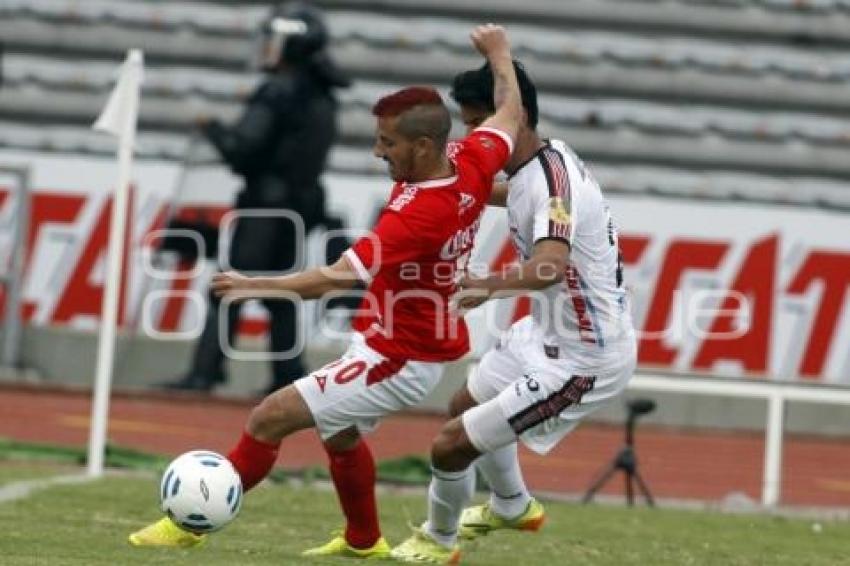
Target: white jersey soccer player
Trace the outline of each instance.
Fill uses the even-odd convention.
[[[491,203],[507,205],[511,236],[521,261],[511,270],[481,278],[465,277],[458,304],[461,309],[474,307],[489,299],[531,292],[532,312],[502,335],[497,345],[486,353],[468,383],[451,401],[452,417],[432,445],[432,480],[429,492],[429,520],[392,551],[392,557],[405,562],[456,563],[459,558],[458,534],[470,538],[498,529],[537,530],[546,518],[542,505],[531,497],[524,483],[517,459],[517,439],[539,454],[546,454],[583,418],[622,391],[631,376],[636,362],[636,340],[624,287],[616,228],[596,180],[563,141],[544,141],[537,135],[537,92],[520,64],[514,63],[526,118],[517,135],[515,150],[504,170],[510,175],[506,188],[494,189]],[[488,65],[456,76],[451,90],[467,127],[475,128],[493,112],[494,78]],[[492,490],[488,504],[463,509],[474,491],[474,461]]]
[[[546,453],[585,416],[622,390],[635,368],[636,341],[630,313],[628,295],[624,287],[616,227],[600,189],[591,173],[563,141],[549,140],[537,153],[508,179],[507,208],[511,236],[521,262],[531,259],[535,243],[549,238],[569,244],[569,261],[562,281],[534,292],[531,296],[531,314],[516,322],[484,358],[467,386],[474,400],[481,404],[498,396],[505,419],[491,423],[493,412],[474,408],[464,415],[465,428],[475,446],[486,451],[512,441],[515,433],[535,452]]]

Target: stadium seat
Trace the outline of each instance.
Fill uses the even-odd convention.
[[[850,52],[837,48],[811,50],[790,40],[816,33],[836,45],[850,39],[850,0],[761,0],[757,1],[649,0],[629,3],[595,0],[567,4],[528,0],[520,8],[509,0],[486,0],[488,10],[509,22],[514,46],[541,88],[541,130],[565,138],[598,167],[611,190],[802,203],[844,203],[850,166],[844,157],[850,144],[850,120],[844,118],[850,74]],[[266,8],[185,2],[123,2],[116,0],[7,0],[0,5],[0,34],[9,47],[4,65],[5,85],[0,100],[0,147],[101,154],[111,146],[87,129],[114,81],[114,64],[131,45],[143,48],[148,60],[140,120],[139,153],[145,157],[180,160],[194,115],[203,113],[231,119],[259,77],[248,65],[254,32]],[[333,152],[331,164],[334,171],[383,175],[383,166],[368,154],[374,127],[369,110],[375,98],[409,83],[433,83],[446,95],[449,78],[457,71],[480,63],[468,43],[469,13],[482,9],[480,0],[435,0],[425,8],[412,0],[400,0],[378,12],[370,1],[322,0],[333,33],[332,54],[357,77],[355,87],[341,92],[343,147]],[[51,125],[28,128],[31,122]]]

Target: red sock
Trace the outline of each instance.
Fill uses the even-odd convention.
[[[241,479],[244,491],[248,491],[265,478],[272,468],[278,456],[279,444],[271,444],[255,439],[245,430],[238,443],[230,452],[227,457],[239,474]]]
[[[353,548],[364,549],[373,546],[381,536],[378,519],[375,492],[376,473],[373,456],[366,442],[361,440],[354,449],[346,451],[333,451],[330,447],[325,447],[329,457],[330,471],[343,512],[347,520],[345,539]]]

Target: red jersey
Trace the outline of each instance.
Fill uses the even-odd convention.
[[[487,128],[480,128],[450,147],[450,157],[457,173],[453,177],[418,183],[395,183],[388,202],[371,233],[355,242],[345,254],[363,282],[368,284],[367,293],[352,324],[354,330],[365,335],[367,345],[388,358],[425,361],[450,361],[463,356],[469,349],[469,335],[463,319],[448,312],[450,297],[455,292],[458,265],[471,250],[482,212],[492,189],[493,177],[504,165],[512,151],[511,139],[503,131]]]

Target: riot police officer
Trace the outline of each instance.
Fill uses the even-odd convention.
[[[244,179],[244,186],[236,200],[235,209],[269,211],[288,209],[301,216],[307,232],[318,224],[340,225],[338,219],[329,219],[325,213],[324,193],[319,178],[337,133],[335,89],[349,86],[349,80],[333,63],[327,52],[328,30],[319,12],[308,4],[294,2],[277,6],[263,24],[260,58],[266,78],[249,98],[240,118],[230,126],[215,120],[199,121],[202,132],[231,170]],[[296,229],[290,219],[253,212],[236,220],[229,254],[230,268],[242,271],[280,272],[293,267],[301,241],[296,241]],[[206,321],[188,373],[180,380],[166,385],[171,388],[206,391],[225,381],[224,356],[219,339],[219,300],[210,295]],[[295,304],[282,300],[267,300],[262,302],[270,316],[271,352],[287,352],[295,345],[298,328]],[[305,374],[300,354],[286,359],[273,359],[270,392]],[[227,344],[233,344],[239,318],[239,304],[234,304],[227,311]]]

